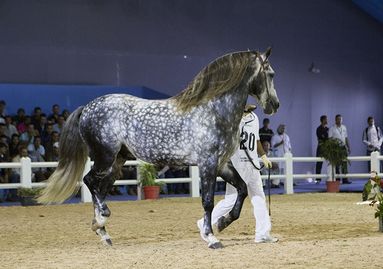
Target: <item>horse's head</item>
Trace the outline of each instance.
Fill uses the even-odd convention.
[[[274,71],[270,65],[268,59],[271,53],[271,47],[264,53],[254,52],[252,56],[253,60],[251,61],[251,65],[254,69],[254,74],[249,81],[249,94],[255,98],[266,114],[272,114],[278,111],[279,105],[279,100],[273,83]]]

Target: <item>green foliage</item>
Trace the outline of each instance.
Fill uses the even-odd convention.
[[[163,182],[158,182],[154,181],[157,179],[157,172],[155,166],[152,164],[143,162],[138,165],[139,174],[139,178],[138,179],[142,186],[159,186],[163,185]]]
[[[375,218],[381,217],[382,219],[383,217],[383,195],[381,194],[377,196],[377,200],[379,203],[377,206],[375,214]]]
[[[330,164],[332,167],[332,178],[334,181],[335,167],[341,165],[343,161],[347,161],[347,157],[348,155],[347,150],[343,143],[339,139],[335,138],[330,138],[320,144],[320,156],[327,160]]]
[[[32,197],[40,195],[40,193],[42,190],[42,188],[29,188],[19,187],[17,191],[17,195],[20,197]]]

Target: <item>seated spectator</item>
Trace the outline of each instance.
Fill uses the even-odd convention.
[[[0,117],[6,118],[5,117],[7,113],[6,112],[6,102],[4,100],[0,100]]]
[[[33,113],[31,117],[31,122],[37,129],[38,124],[40,123],[40,119],[42,112],[42,111],[40,107],[35,107],[33,111]]]
[[[19,152],[20,143],[19,139],[19,135],[17,134],[13,134],[11,140],[11,142],[9,144],[9,152],[10,158],[12,158],[16,156]]]
[[[270,143],[268,140],[264,140],[262,143],[263,148],[267,157],[276,157],[273,155],[273,151],[271,149]],[[272,167],[270,170],[270,175],[275,175],[279,174],[279,167],[277,162],[272,162]],[[271,188],[279,188],[280,186],[280,179],[272,179],[271,182]],[[262,175],[268,175],[268,168],[264,167],[260,171]],[[266,182],[264,179],[263,181],[263,185],[265,188],[266,184]]]
[[[13,134],[18,134],[18,133],[17,129],[15,125],[13,125],[12,121],[12,117],[10,116],[6,116],[5,119],[6,130],[5,134],[11,139]]]
[[[63,118],[64,116],[65,121],[66,121],[70,114],[70,112],[66,109],[64,109],[62,113]]]
[[[34,138],[39,135],[38,134],[37,130],[35,130],[34,125],[30,123],[26,132],[22,133],[19,138],[21,142],[27,145],[33,144],[34,142]]]
[[[7,144],[0,142],[0,162],[7,162],[9,161],[8,152],[8,148]],[[9,169],[1,168],[0,171],[0,183],[9,183]],[[0,189],[0,202],[6,201],[8,196],[9,190],[7,189]]]
[[[52,107],[52,114],[48,117],[48,121],[52,122],[53,123],[57,123],[59,115],[60,115],[60,108],[58,104],[54,104]]]
[[[61,114],[59,117],[58,115],[57,122],[57,123],[53,125],[53,130],[60,134],[63,127],[65,123],[65,120],[63,116]]]
[[[45,150],[43,146],[41,144],[41,139],[39,136],[35,136],[33,144],[29,144],[27,148],[28,150],[28,155],[32,162],[44,162]],[[32,169],[33,175],[33,179],[38,182],[46,179],[46,172],[47,172],[45,168],[34,168]]]
[[[9,138],[5,135],[0,135],[0,142],[5,143],[8,147],[9,142],[10,142]]]
[[[31,123],[31,121],[30,117],[25,115],[25,113],[24,109],[20,108],[18,111],[18,113],[15,120],[16,122],[16,127],[19,134],[21,134],[27,130],[27,125]]]
[[[10,138],[6,135],[7,131],[6,133],[7,129],[5,123],[0,123],[0,137],[3,138],[5,137],[5,141],[2,139],[3,142],[7,144],[10,142]]]
[[[18,153],[12,158],[12,162],[20,162],[22,157],[28,157],[28,152],[26,147],[24,146],[20,146],[18,150]],[[11,170],[10,177],[9,179],[10,183],[19,183],[20,181],[20,169],[18,168],[14,168],[12,169]],[[14,188],[12,191],[11,189],[8,196],[8,200],[13,201],[18,201],[17,192]]]
[[[42,133],[41,134],[41,138],[43,146],[47,149],[47,144],[50,143],[50,142],[52,138],[53,128],[53,124],[51,123],[47,123]]]
[[[46,114],[41,114],[40,117],[39,122],[38,122],[34,124],[35,128],[39,133],[41,136],[42,134],[45,130],[46,126],[48,122],[47,119]]]

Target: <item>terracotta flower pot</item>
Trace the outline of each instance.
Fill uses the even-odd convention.
[[[326,184],[327,188],[327,192],[329,192],[334,193],[339,192],[340,181],[327,181]]]
[[[144,199],[158,199],[159,197],[160,190],[160,186],[145,186],[143,187],[144,195]]]

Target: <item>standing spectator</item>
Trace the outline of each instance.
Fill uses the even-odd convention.
[[[316,132],[316,134],[318,142],[316,153],[316,157],[320,157],[321,155],[321,144],[325,142],[328,138],[328,135],[329,129],[327,126],[328,123],[326,115],[322,115],[320,118],[320,122],[321,124],[317,127]],[[320,161],[316,163],[316,174],[321,174],[322,166],[323,162],[321,161]],[[321,181],[321,178],[316,178],[315,180],[318,185]]]
[[[268,118],[264,118],[263,121],[263,127],[259,129],[260,140],[262,144],[264,140],[265,141],[269,141],[267,142],[271,143],[271,140],[274,134],[274,132],[269,128],[270,120]]]
[[[276,134],[272,137],[271,144],[274,152],[274,156],[277,157],[284,157],[285,153],[293,151],[292,150],[291,144],[289,136],[284,132],[286,128],[284,124],[280,124],[277,129],[277,134]],[[280,174],[284,174],[285,172],[285,162],[283,162],[285,161],[279,162],[279,168]]]
[[[65,118],[61,115],[59,115],[57,119],[56,124],[53,125],[53,130],[60,134],[63,127],[65,123]]]
[[[48,117],[48,121],[52,122],[53,123],[57,123],[58,118],[60,114],[60,108],[58,104],[54,104],[52,107],[52,114]]]
[[[262,146],[265,153],[268,158],[273,157],[274,157],[273,151],[271,149],[270,143],[266,140],[262,142]],[[272,166],[270,170],[270,175],[275,175],[279,174],[279,167],[278,163],[274,162],[272,162]],[[279,188],[280,186],[280,179],[272,179],[271,182],[271,188]],[[264,175],[268,175],[268,169],[265,165],[261,170],[261,174]],[[263,185],[265,188],[265,180],[263,180]]]
[[[348,137],[347,130],[346,126],[342,124],[343,119],[341,115],[339,113],[335,118],[335,125],[332,126],[329,130],[329,138],[335,138],[340,140],[345,148],[346,148],[348,155],[351,151],[349,142]],[[338,175],[341,170],[344,175],[348,173],[347,161],[343,161],[342,165],[336,167],[336,172]],[[351,184],[352,182],[347,179],[348,178],[343,178],[342,181],[343,184]]]
[[[46,153],[46,160],[49,161],[53,161],[54,155],[54,147],[53,147],[56,142],[59,142],[59,135],[57,132],[53,131],[52,130],[51,136],[49,141],[44,145]]]
[[[381,129],[377,126],[375,124],[373,116],[369,116],[367,120],[368,126],[364,131],[362,140],[363,142],[367,147],[367,153],[366,151],[367,156],[370,156],[372,152],[376,151],[381,152],[381,147],[383,139]],[[371,169],[371,163],[369,160],[368,165],[368,170],[370,173]]]
[[[27,145],[32,144],[33,144],[35,136],[39,135],[38,134],[37,130],[35,130],[34,126],[31,122],[28,126],[27,131],[26,131],[20,135],[20,142],[21,142]]]

